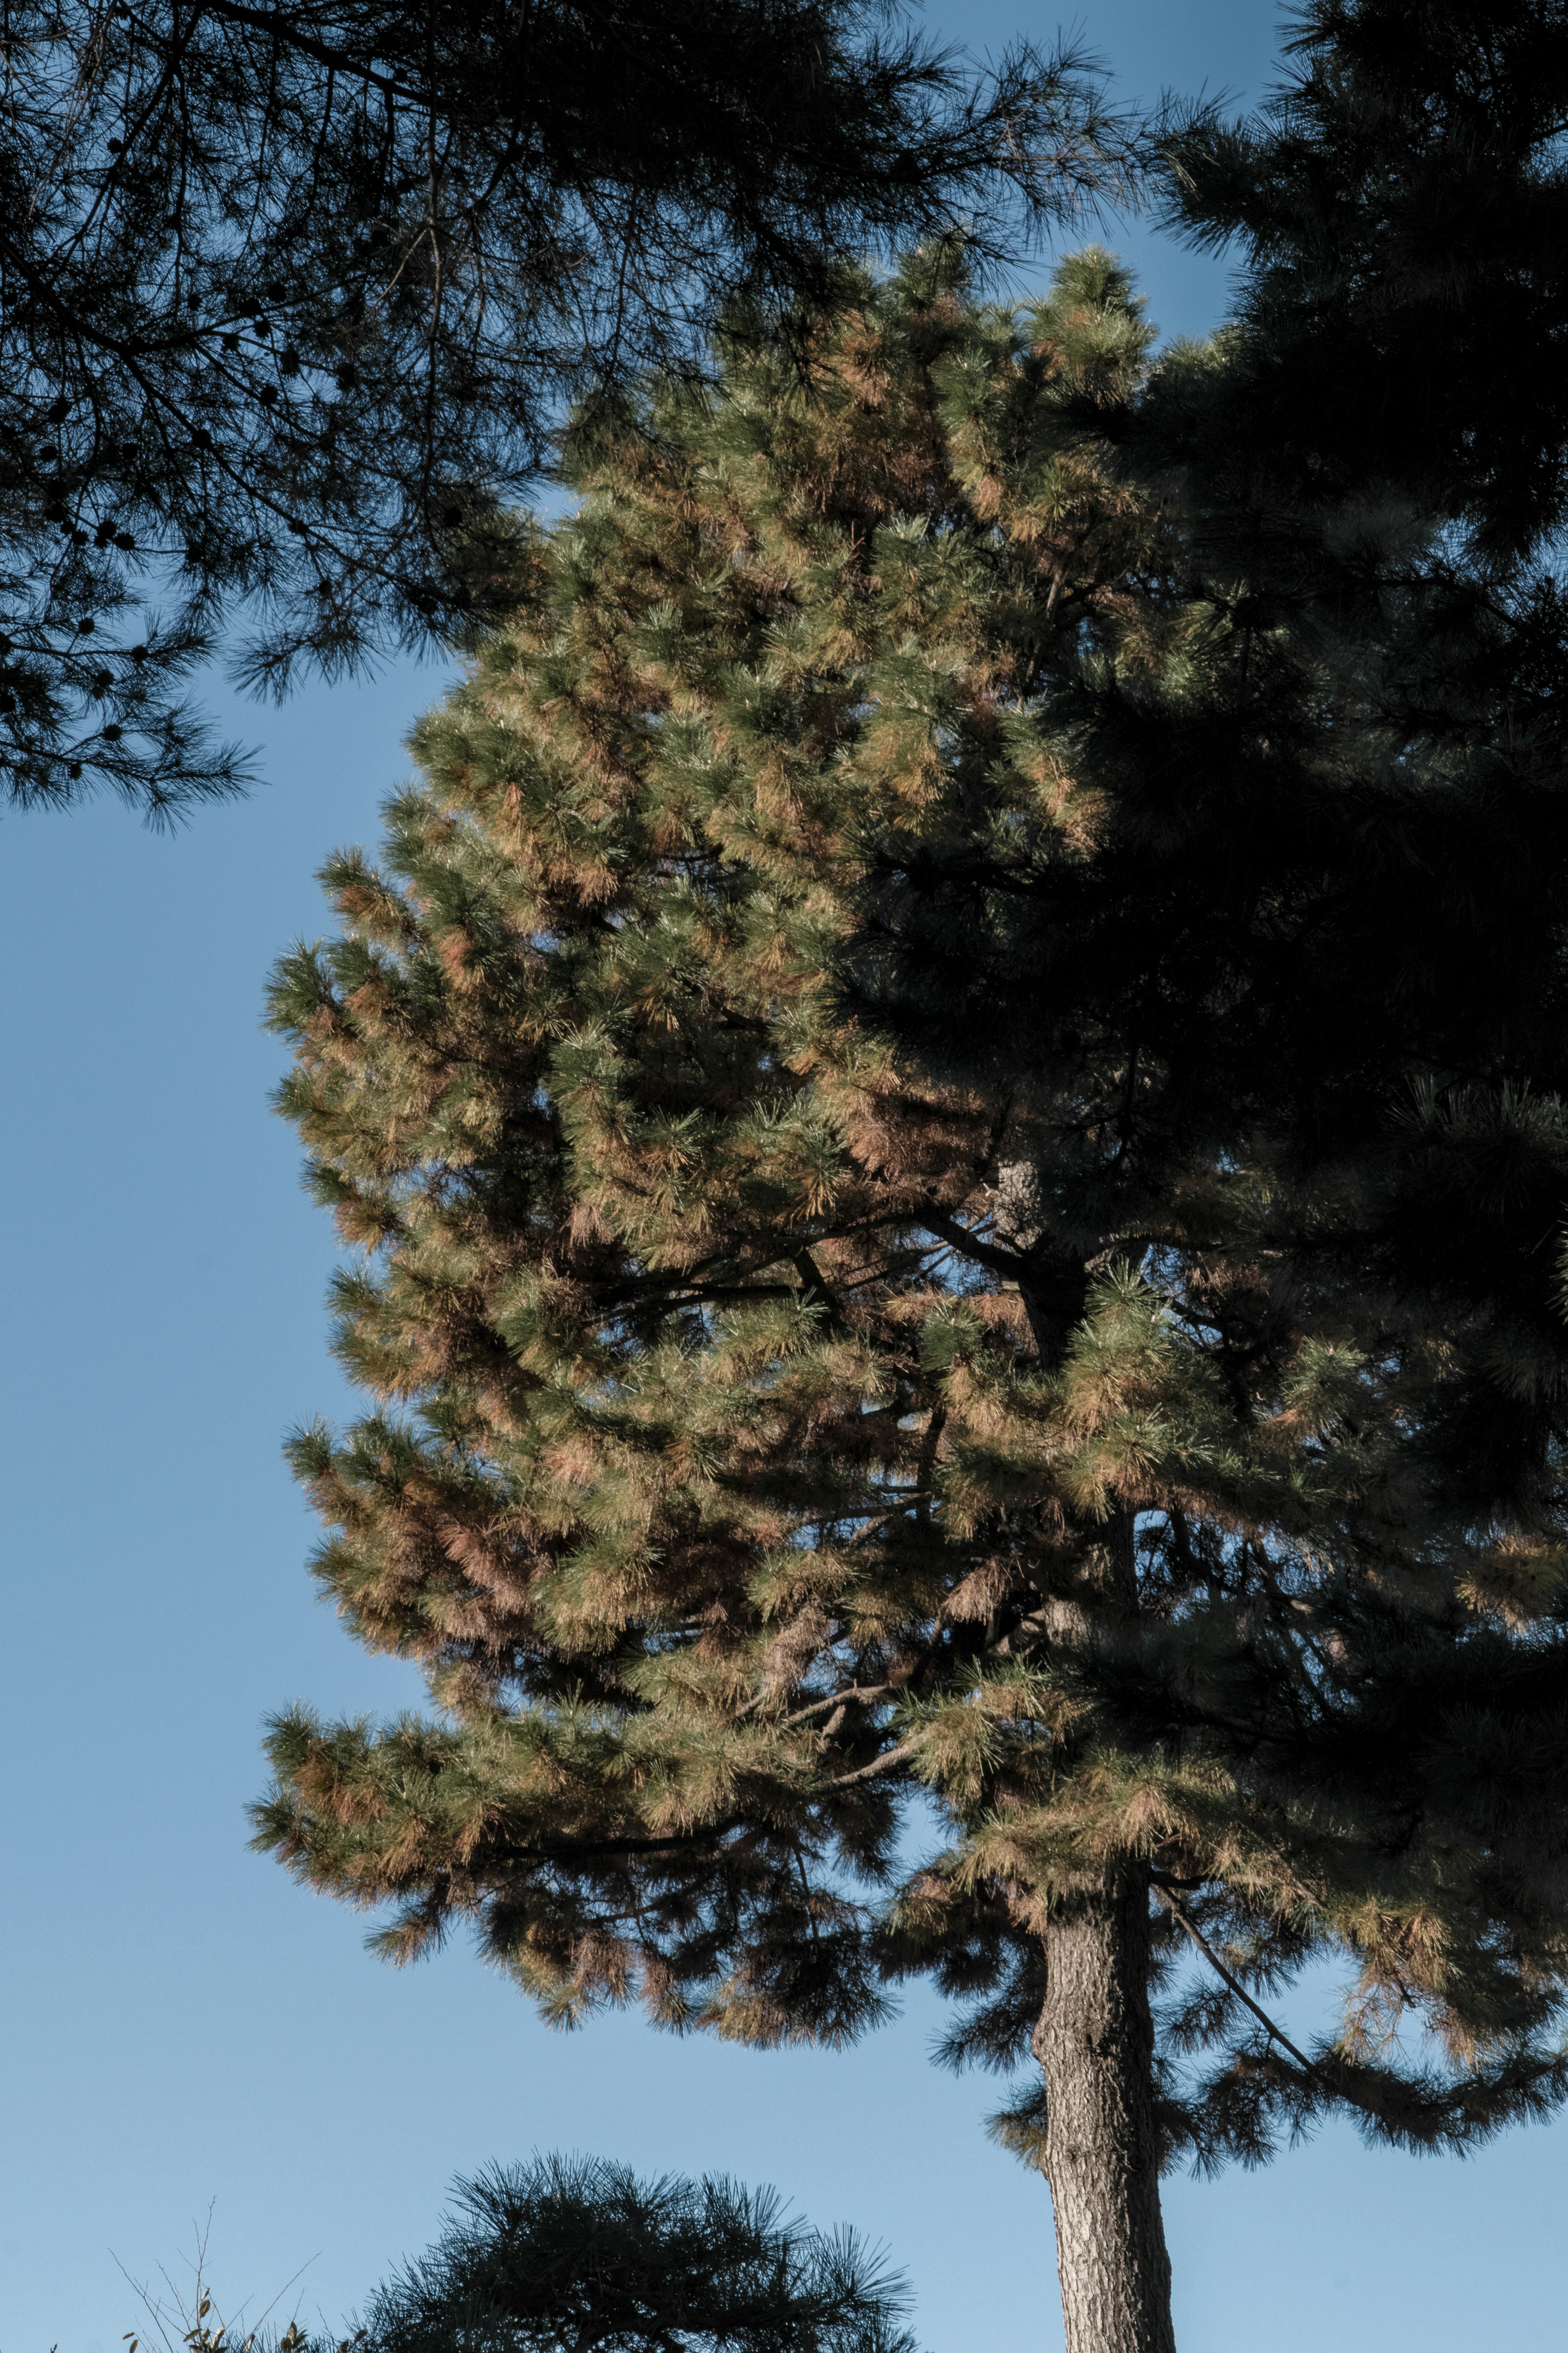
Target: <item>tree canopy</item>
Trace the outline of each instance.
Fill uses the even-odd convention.
[[[1129,142],[1092,73],[1020,47],[987,76],[937,50],[870,0],[698,0],[641,7],[580,0],[471,0],[414,11],[364,0],[255,6],[239,0],[5,0],[0,26],[0,770],[14,800],[62,804],[100,783],[158,815],[242,782],[240,755],[213,744],[178,683],[196,660],[242,628],[241,676],[279,692],[301,660],[331,673],[379,649],[448,638],[475,620],[506,565],[506,503],[537,477],[569,401],[653,365],[698,364],[711,318],[737,300],[777,316],[824,298],[844,259],[963,219],[994,251],[1116,183]]]
[[[511,615],[415,742],[425,781],[391,806],[385,853],[328,870],[342,934],[279,971],[274,1016],[297,1050],[284,1101],[359,1263],[338,1286],[339,1352],[374,1404],[355,1429],[302,1434],[294,1458],[330,1530],[318,1573],[360,1639],[425,1662],[437,1713],[382,1726],[280,1718],[258,1836],[310,1883],[387,1914],[380,1948],[408,1959],[462,1923],[555,2021],[639,1998],[658,2022],[764,2042],[855,2035],[918,1973],[954,1999],[946,2057],[1023,2074],[994,2129],[1050,2178],[1069,2353],[1167,2353],[1172,2339],[1158,2167],[1256,2160],[1330,2112],[1406,2147],[1462,2147],[1568,2092],[1568,1802],[1559,1732],[1568,1712],[1568,1059],[1559,303],[1561,8],[1324,0],[1303,18],[1295,80],[1251,123],[1175,120],[1164,148],[1173,216],[1195,237],[1242,239],[1237,319],[1208,343],[1154,353],[1137,295],[1110,254],[1078,254],[1038,303],[988,308],[948,239],[820,316],[803,375],[762,324],[734,314],[711,386],[665,374],[636,402],[584,414],[569,459],[578,512],[519,540]]]
[[[1562,922],[1568,906],[1558,707],[1505,659],[1513,623],[1436,560],[1444,518],[1384,510],[1358,596],[1289,601],[1224,562],[1183,420],[1223,414],[1230,344],[1176,348],[1152,371],[1141,301],[1108,254],[1076,256],[1037,304],[988,309],[940,248],[822,324],[804,382],[763,335],[731,339],[717,390],[663,380],[647,417],[587,418],[571,462],[580,511],[526,542],[510,620],[414,741],[426,781],[393,803],[381,861],[345,853],[326,872],[342,934],[280,969],[273,1016],[298,1052],[283,1099],[359,1263],[338,1284],[339,1354],[375,1409],[347,1434],[303,1433],[293,1458],[331,1531],[317,1574],[359,1640],[424,1662],[439,1713],[380,1727],[281,1718],[258,1837],[312,1884],[391,1914],[379,1949],[411,1959],[461,1922],[556,2021],[637,1998],[658,2023],[764,2042],[858,2034],[916,1972],[954,1997],[953,2063],[1039,2063],[995,2128],[1051,2175],[1073,2347],[1170,2342],[1157,2164],[1252,2160],[1330,2110],[1406,2147],[1462,2147],[1566,2090],[1563,1409],[1568,1354],[1554,1253],[1565,1188]],[[1338,2015],[1290,2032],[1275,2000],[1315,1963],[1339,1971]]]

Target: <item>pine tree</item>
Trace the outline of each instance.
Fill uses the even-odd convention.
[[[280,693],[301,665],[331,675],[388,647],[444,642],[481,607],[509,550],[505,504],[538,478],[568,402],[658,364],[697,364],[712,314],[742,295],[777,315],[826,296],[840,261],[974,216],[998,254],[1125,175],[1130,137],[1093,71],[1018,44],[990,71],[912,34],[880,0],[470,0],[413,10],[381,0],[315,0],[259,9],[229,0],[99,5],[97,0],[3,0],[0,50],[0,792],[19,802],[66,805],[98,784],[157,815],[239,786],[244,762],[211,743],[178,682],[200,658],[225,646],[245,682]]]
[[[775,2192],[752,2191],[722,2179],[637,2180],[625,2166],[549,2157],[457,2184],[456,2211],[434,2248],[374,2294],[363,2317],[362,2338],[377,2353],[557,2353],[557,2348],[604,2348],[604,2353],[664,2353],[674,2344],[705,2353],[914,2353],[913,2338],[899,2323],[908,2293],[847,2232],[826,2237],[784,2214]]]
[[[375,1945],[408,1961],[462,1923],[554,2022],[637,1998],[657,2023],[761,2042],[847,2040],[878,2021],[899,1979],[925,1973],[958,2004],[946,2057],[1026,2074],[994,2129],[1050,2179],[1069,2353],[1160,2353],[1172,2343],[1159,2168],[1252,2161],[1333,2110],[1396,2146],[1460,2148],[1568,2091],[1557,2031],[1568,1977],[1561,1412],[1568,1351],[1551,1261],[1568,1164],[1560,1104],[1565,852],[1548,723],[1487,702],[1471,600],[1461,727],[1411,722],[1408,664],[1444,665],[1386,578],[1331,627],[1320,608],[1258,618],[1169,462],[1174,419],[1220,401],[1226,347],[1177,352],[1151,377],[1142,306],[1109,255],[1077,256],[1038,304],[987,309],[942,248],[822,327],[804,385],[763,339],[735,331],[714,394],[665,381],[646,417],[586,420],[572,458],[579,512],[525,541],[511,619],[414,742],[426,781],[392,803],[380,864],[346,853],[325,875],[342,931],[279,969],[272,1016],[298,1053],[283,1099],[357,1262],[337,1285],[338,1352],[375,1408],[346,1434],[303,1432],[292,1455],[330,1531],[317,1575],[360,1641],[425,1663],[437,1713],[381,1727],[279,1718],[258,1838],[312,1885],[390,1915]],[[1340,2014],[1291,2032],[1276,1998],[1312,1965],[1338,1968]],[[912,1866],[904,1845],[934,1810],[942,1834]]]

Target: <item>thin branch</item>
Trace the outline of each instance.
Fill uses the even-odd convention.
[[[918,1746],[918,1740],[911,1736],[866,1765],[823,1785],[826,1789],[837,1789],[863,1781],[887,1771],[910,1757]]]
[[[787,1728],[809,1721],[812,1717],[850,1703],[868,1704],[888,1695],[893,1688],[889,1683],[870,1687],[850,1686],[784,1717],[781,1728]]]
[[[1326,2082],[1318,2067],[1297,2047],[1244,1987],[1194,1924],[1177,1897],[1157,1879],[1151,1880],[1153,1892],[1227,1987],[1261,2024],[1268,2037],[1284,2050],[1306,2073],[1321,2083]]]
[[[931,1206],[923,1206],[916,1214],[918,1222],[967,1258],[1005,1279],[1020,1282],[1029,1271],[1029,1261],[1021,1253],[986,1242],[959,1220]]]

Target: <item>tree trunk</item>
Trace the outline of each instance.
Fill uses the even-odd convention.
[[[1175,2353],[1170,2303],[1171,2274],[1160,2209],[1152,2069],[1153,2038],[1148,1995],[1150,1937],[1147,1890],[1136,1873],[1111,1885],[1091,1886],[1067,1899],[1047,1935],[1047,1990],[1031,2045],[1045,2075],[1047,2098],[1045,2167],[1053,2201],[1067,2353]]]

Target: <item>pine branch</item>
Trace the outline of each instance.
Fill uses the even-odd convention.
[[[1331,2090],[1317,2066],[1305,2056],[1248,1992],[1191,1920],[1171,1883],[1152,1873],[1151,1883],[1159,1900],[1230,1990],[1263,2027],[1269,2039],[1279,2046],[1308,2074]]]

